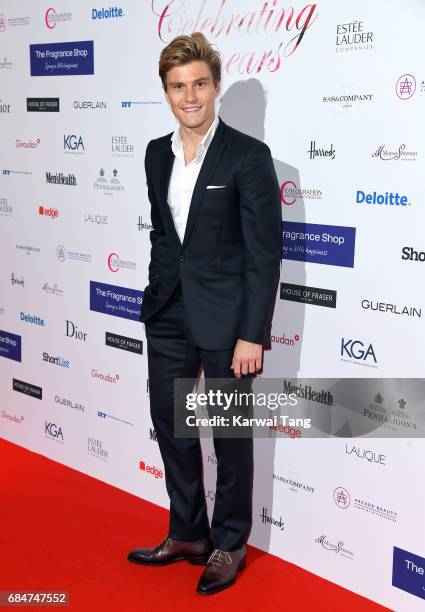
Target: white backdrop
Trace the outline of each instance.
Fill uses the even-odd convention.
[[[272,350],[266,353],[263,377],[423,377],[423,275],[425,263],[423,165],[425,80],[423,34],[425,7],[419,0],[321,1],[315,4],[237,0],[148,0],[95,6],[83,0],[55,2],[54,9],[41,2],[3,0],[0,9],[0,254],[0,324],[1,436],[162,506],[168,506],[160,455],[150,419],[144,326],[136,320],[142,290],[147,283],[150,219],[143,163],[147,141],[172,131],[176,124],[163,95],[157,71],[160,50],[176,35],[201,29],[223,56],[222,97],[217,109],[225,122],[268,143],[282,189],[284,231],[312,231],[322,238],[307,252],[285,235],[281,282],[310,288],[314,303],[276,298]],[[296,440],[282,432],[256,442],[254,521],[250,543],[383,604],[401,610],[420,610],[425,593],[422,573],[405,564],[408,557],[425,567],[423,440],[407,438],[416,418],[403,391],[390,409],[390,424],[405,438]],[[215,458],[209,442],[204,453],[207,503],[212,511],[215,485]],[[369,398],[371,416],[382,414],[384,391]],[[392,585],[394,547],[403,550],[394,562],[395,582],[406,581],[403,589]],[[399,204],[373,203],[374,192],[393,200]],[[71,49],[69,56],[54,58],[54,50]]]

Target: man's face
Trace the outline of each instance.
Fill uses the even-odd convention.
[[[190,63],[172,68],[166,75],[167,89],[165,96],[171,107],[173,113],[179,122],[189,129],[197,128],[210,123],[215,113],[215,99],[220,93],[220,85],[214,86],[211,70],[205,61],[195,61]]]

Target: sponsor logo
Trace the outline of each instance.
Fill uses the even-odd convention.
[[[63,245],[59,245],[56,250],[56,254],[58,261],[63,262],[67,261],[66,260],[83,262],[87,263],[91,263],[91,254],[83,253],[76,251],[67,250]]]
[[[73,338],[74,338],[81,341],[86,341],[87,333],[80,330],[78,328],[75,323],[69,320],[66,320],[66,337]]]
[[[45,321],[40,317],[36,315],[27,314],[21,311],[20,316],[20,320],[25,322],[43,327],[47,326],[46,325]]]
[[[340,348],[341,361],[364,366],[377,368],[377,361],[373,345],[365,343],[361,340],[355,339],[349,339],[341,338],[341,350]]]
[[[109,332],[106,332],[105,341],[105,345],[116,348],[135,353],[142,355],[143,353],[143,342],[144,341],[123,336]]]
[[[423,251],[417,251],[412,247],[404,247],[402,248],[402,252],[401,259],[404,260],[417,261],[424,262],[425,260],[425,252]]]
[[[121,108],[130,108],[133,106],[146,104],[145,103],[144,101],[121,101]]]
[[[71,408],[71,409],[83,412],[85,411],[85,406],[79,402],[75,402],[66,398],[64,398],[58,395],[55,395],[54,399],[55,403],[59,404],[63,406]]]
[[[121,422],[122,423],[130,425],[134,425],[134,423],[129,422],[123,419],[117,417],[105,412],[99,411],[98,410],[97,415],[98,417],[104,419],[110,419]]]
[[[134,144],[130,143],[127,136],[112,136],[112,143],[111,148],[113,157],[133,158],[135,153],[135,148]]]
[[[101,440],[88,437],[88,454],[97,458],[104,461],[108,461],[109,457],[109,451],[103,448],[103,443]]]
[[[22,353],[21,343],[22,341],[21,336],[8,332],[0,330],[0,357],[7,358],[16,361],[21,362],[21,351]]]
[[[45,421],[45,437],[51,439],[53,439],[59,442],[59,440],[62,444],[64,440],[63,432],[62,428],[55,423]]]
[[[108,216],[94,213],[84,214],[84,221],[87,223],[93,223],[99,225],[104,225],[109,223]]]
[[[296,185],[293,181],[289,180],[283,182],[280,189],[281,201],[284,205],[290,206],[294,204],[299,200],[321,200],[323,195],[322,190],[311,188],[301,188]]]
[[[11,282],[12,286],[14,285],[18,285],[22,287],[24,287],[24,281],[23,277],[19,278],[15,277],[14,273],[12,271],[11,278]]]
[[[370,31],[366,32],[363,20],[351,22],[337,25],[336,48],[336,52],[349,52],[367,50],[373,49],[373,39],[374,33]]]
[[[270,426],[270,431],[274,433],[280,433],[285,435],[293,439],[302,437],[302,431],[295,427],[287,425],[283,425],[283,423],[278,424]]]
[[[313,494],[315,491],[314,487],[301,482],[292,477],[288,477],[281,475],[273,473],[273,480],[274,480],[287,486],[291,491],[295,493],[300,493],[298,492]]]
[[[149,474],[150,474],[156,478],[163,478],[163,471],[159,469],[152,465],[147,465],[144,461],[140,461],[139,465],[140,469],[141,470]]]
[[[349,491],[343,487],[337,487],[333,493],[333,499],[338,508],[347,509],[351,506],[354,509],[363,511],[373,516],[391,521],[392,522],[396,523],[398,517],[396,512],[389,508],[355,496],[352,501]]]
[[[394,546],[393,553],[392,586],[396,587],[420,598],[425,599],[425,558]]]
[[[106,101],[100,100],[96,101],[78,100],[73,100],[73,108],[77,110],[107,110],[107,105]]]
[[[11,422],[13,422],[17,424],[21,424],[24,420],[24,415],[18,416],[15,414],[11,414],[7,412],[3,409],[1,412],[1,416]]]
[[[8,199],[6,198],[0,198],[0,216],[9,217],[13,217],[14,211],[13,213],[13,208],[12,206],[8,204]]]
[[[96,20],[111,19],[124,17],[125,15],[122,8],[114,6],[114,7],[104,8],[98,9],[93,8],[91,16],[92,20]]]
[[[139,214],[137,226],[140,232],[143,229],[152,230],[153,228],[153,226],[152,225],[148,223],[144,223],[141,216]]]
[[[56,219],[59,215],[59,211],[57,209],[53,208],[45,208],[45,207],[41,205],[38,207],[38,211],[39,215],[46,216],[52,219]]]
[[[370,418],[371,420],[378,421],[380,425],[387,429],[400,432],[407,430],[417,430],[417,425],[415,420],[406,408],[408,402],[402,397],[394,403],[394,400],[386,401],[381,393],[375,395],[373,403],[363,410],[363,416]]]
[[[9,176],[13,174],[24,175],[32,175],[32,172],[26,171],[22,171],[10,169],[2,169],[2,174],[6,176]]]
[[[16,249],[17,249],[22,252],[25,252],[26,256],[34,253],[40,254],[41,250],[39,247],[35,247],[27,245],[16,244]]]
[[[374,301],[363,299],[361,303],[362,308],[366,310],[376,311],[388,313],[395,315],[401,315],[409,317],[416,317],[421,318],[421,308],[410,306],[406,306],[398,307],[397,305],[383,302]]]
[[[48,29],[54,29],[58,23],[70,21],[72,20],[72,12],[65,12],[57,13],[54,8],[48,8],[45,13],[45,24]]]
[[[141,307],[143,296],[143,292],[138,290],[106,284],[93,281],[90,281],[90,310],[137,321],[140,321]]]
[[[27,98],[27,112],[60,112],[60,105],[59,98]]]
[[[42,357],[42,361],[47,363],[61,367],[68,368],[70,367],[70,361],[66,359],[61,356],[55,356],[55,357],[50,355],[46,352],[43,352]]]
[[[11,69],[13,68],[13,64],[9,59],[9,58],[5,56],[4,55],[3,60],[0,61],[0,70],[3,69]]]
[[[333,290],[311,287],[287,283],[280,283],[280,299],[307,304],[327,307],[336,308],[337,291]]]
[[[61,172],[57,173],[46,172],[46,183],[53,184],[61,185],[76,186],[77,184],[76,178],[74,174],[65,175]]]
[[[328,158],[334,160],[336,152],[332,143],[329,148],[321,148],[317,147],[315,141],[310,141],[310,148],[308,151],[309,155],[309,159],[313,160],[317,158]]]
[[[23,141],[19,139],[18,138],[15,142],[16,148],[25,149],[37,149],[39,145],[41,142],[40,137],[35,140]]]
[[[37,399],[42,400],[42,388],[27,382],[26,382],[13,378],[13,390]]]
[[[309,385],[300,384],[296,386],[291,380],[283,379],[283,388],[285,393],[289,395],[293,394],[297,397],[303,399],[320,403],[324,405],[331,406],[334,404],[334,399],[330,391],[321,389],[320,391],[315,390]]]
[[[4,103],[0,98],[0,114],[9,114],[10,112],[11,105]]]
[[[154,428],[150,427],[152,428],[149,428],[149,439],[156,442],[158,441],[157,438],[157,434]]]
[[[271,335],[271,342],[279,344],[282,344],[286,346],[295,346],[296,343],[300,340],[300,336],[299,334],[295,334],[291,337],[287,337],[284,333],[280,336]]]
[[[372,102],[374,94],[368,93],[347,93],[346,94],[323,96],[322,100],[324,104],[338,105],[340,108],[345,109],[353,108],[354,105],[365,104]]]
[[[78,136],[74,134],[64,135],[64,140],[63,147],[65,153],[78,154],[85,154],[85,149],[83,139],[81,135]]]
[[[263,524],[271,525],[275,527],[277,527],[282,531],[286,528],[281,516],[278,520],[272,517],[272,516],[267,514],[267,510],[264,506],[262,509],[262,513],[259,515]]]
[[[136,269],[136,263],[132,261],[126,260],[121,259],[118,254],[114,253],[110,253],[107,259],[107,263],[108,269],[112,272],[116,273],[121,269],[125,269],[133,271],[137,270]]]
[[[103,191],[104,195],[115,195],[113,193],[125,191],[123,186],[118,178],[118,170],[114,169],[112,172],[112,177],[109,181],[105,176],[105,171],[102,167],[99,171],[99,176],[96,180],[93,185],[94,189]]]
[[[416,90],[416,80],[414,76],[410,74],[404,74],[397,80],[396,87],[396,94],[399,99],[403,100],[407,100],[411,98],[415,94]]]
[[[418,154],[416,151],[406,151],[406,144],[400,144],[397,149],[395,147],[393,150],[387,149],[385,145],[380,145],[376,151],[371,154],[372,158],[378,159],[386,161],[396,160],[409,161],[416,161]]]
[[[356,228],[352,227],[335,226],[285,221],[282,225],[282,258],[292,260],[346,267],[354,267],[354,260]]]
[[[26,26],[30,24],[30,18],[26,16],[27,17],[17,17],[7,18],[5,14],[0,14],[0,33],[6,31],[10,27]]]
[[[370,463],[374,463],[385,466],[386,464],[386,455],[371,450],[359,448],[358,446],[345,444],[345,453],[351,456],[353,455],[360,459],[364,460]]]
[[[326,535],[323,535],[315,540],[316,543],[321,545],[324,549],[335,553],[345,557],[349,559],[354,559],[354,553],[348,550],[344,547],[344,541],[340,540],[340,541],[334,543],[329,541]]]
[[[63,290],[59,289],[56,283],[52,286],[50,286],[47,282],[42,286],[41,290],[48,294],[60,296],[63,296]]]
[[[94,75],[94,45],[93,41],[80,41],[76,42],[70,42],[39,44],[30,44],[30,72],[31,76],[85,75]]]
[[[394,193],[390,192],[385,192],[385,194],[380,194],[375,191],[372,193],[367,193],[361,190],[357,190],[356,195],[356,203],[360,204],[364,202],[368,204],[375,204],[387,206],[397,206],[402,207],[409,206],[412,204],[408,201],[408,197],[403,195],[401,197],[398,192]]]
[[[116,375],[104,374],[100,372],[95,369],[91,369],[91,376],[96,379],[115,384],[120,380],[120,377],[117,373]]]
[[[217,458],[215,452],[208,454],[207,459],[207,463],[210,463],[214,465],[217,465]]]

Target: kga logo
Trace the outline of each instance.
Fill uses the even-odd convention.
[[[45,421],[45,434],[49,437],[57,439],[60,438],[63,442],[64,438],[62,428],[57,426],[55,423],[53,423]]]
[[[360,340],[351,340],[353,339],[345,340],[343,337],[341,340],[341,357],[347,356],[350,360],[353,359],[357,362],[363,362],[362,366],[363,365],[370,365],[364,362],[373,361],[376,365],[377,361],[375,354],[374,349],[372,344],[366,345]]]
[[[156,479],[159,478],[163,478],[163,474],[162,470],[157,469],[155,466],[152,466],[146,465],[144,461],[140,461],[140,468],[141,470],[153,475]]]
[[[86,341],[87,332],[81,332],[78,328],[72,321],[66,320],[66,336],[68,337],[77,339],[82,341]]]
[[[85,151],[84,143],[81,135],[79,136],[72,134],[64,135],[64,152],[81,152]]]

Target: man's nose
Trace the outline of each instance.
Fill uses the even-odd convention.
[[[186,99],[188,102],[192,102],[196,101],[196,91],[194,87],[192,86],[188,86],[186,92]]]

